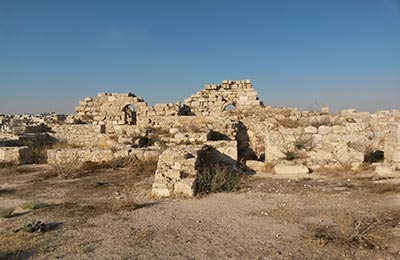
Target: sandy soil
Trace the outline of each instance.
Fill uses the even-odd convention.
[[[400,183],[398,179],[374,180],[370,174],[325,176],[310,179],[288,180],[265,176],[261,177],[252,176],[245,179],[240,190],[234,193],[214,194],[194,199],[174,199],[154,200],[149,195],[153,178],[151,173],[134,174],[125,170],[100,170],[75,179],[66,180],[58,178],[48,173],[45,166],[0,169],[0,208],[15,207],[15,211],[11,218],[0,218],[0,259],[400,259]],[[48,230],[43,233],[14,232],[32,219],[46,222]],[[38,209],[23,209],[25,202],[37,203]]]

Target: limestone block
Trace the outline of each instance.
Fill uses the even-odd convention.
[[[31,151],[28,146],[24,146],[20,147],[0,147],[0,162],[5,163],[24,164],[31,163],[32,161],[32,156]]]
[[[316,127],[312,126],[307,126],[309,127],[304,128],[304,133],[312,134],[316,134],[318,131]]]
[[[335,146],[334,154],[337,161],[341,163],[362,163],[364,160],[364,153],[362,152],[356,151],[355,149],[348,147],[345,145],[340,145],[336,147]]]
[[[154,183],[152,187],[152,195],[156,197],[162,198],[163,197],[169,197],[171,194],[170,189],[166,186],[168,185],[164,184]]]
[[[329,107],[321,107],[321,113],[324,114],[329,114],[330,110]]]
[[[332,132],[336,134],[345,134],[347,133],[346,128],[345,126],[335,125],[333,126],[332,127]]]
[[[261,172],[265,171],[265,162],[253,160],[247,160],[246,162],[246,166],[251,169],[257,172]]]
[[[391,164],[380,164],[376,165],[375,171],[377,174],[378,175],[382,177],[400,177],[400,173],[398,170],[396,173],[396,166]]]
[[[326,135],[330,133],[332,129],[330,126],[321,125],[318,129],[318,133],[321,135]]]
[[[390,162],[396,163],[400,163],[400,124],[398,123],[390,123],[392,124],[388,124],[387,129],[388,127],[388,132],[386,135],[384,143],[384,151],[385,161]]]
[[[163,176],[173,181],[179,181],[181,178],[181,174],[180,170],[176,169],[172,169],[165,171],[163,174]]]
[[[275,173],[280,175],[284,175],[303,174],[307,174],[309,173],[309,169],[305,166],[301,164],[292,164],[284,163],[280,163],[276,165],[275,164],[274,171]]]
[[[195,193],[195,182],[196,184],[195,178],[185,178],[174,184],[174,192],[177,196],[178,195],[190,198],[194,197]]]
[[[348,109],[344,109],[340,111],[340,114],[343,115],[353,114],[356,113],[356,109],[352,108]]]
[[[95,162],[106,162],[111,161],[115,158],[113,152],[109,149],[101,150],[103,149],[87,148],[66,148],[64,149],[50,149],[47,151],[48,163],[57,165],[64,164],[80,164],[88,161]]]
[[[227,156],[231,159],[235,161],[236,161],[238,157],[237,142],[235,141],[208,141],[206,144],[211,146],[215,148],[216,150],[222,154]],[[227,159],[220,156],[217,160],[224,161]]]
[[[323,161],[327,161],[332,160],[334,159],[334,155],[333,153],[321,150],[316,150],[318,151],[312,151],[307,153],[308,157],[309,156],[312,161],[318,161],[316,162]]]

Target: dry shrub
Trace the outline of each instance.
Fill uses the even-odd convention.
[[[12,217],[14,210],[14,208],[0,208],[0,218],[8,218]]]
[[[220,165],[211,165],[205,166],[199,169],[196,180],[196,191],[198,195],[220,192],[230,192],[235,191],[239,189],[239,184],[241,183],[242,175],[236,170],[232,166]]]
[[[141,207],[141,205],[133,201],[120,201],[112,203],[110,206],[109,205],[111,211],[114,212],[120,211],[123,210],[135,210]]]
[[[11,168],[16,167],[16,163],[12,162],[0,162],[0,169]]]
[[[20,206],[24,209],[29,210],[33,210],[45,207],[47,206],[47,204],[36,201],[28,201],[26,202],[22,205]]]
[[[86,161],[81,164],[80,169],[81,170],[85,172],[93,172],[105,169],[112,168],[113,168],[114,165],[113,162],[98,162]]]
[[[127,156],[129,157],[125,157],[117,159],[113,162],[113,167],[116,168],[125,168],[131,170],[136,174],[154,174],[157,168],[158,159],[154,158],[146,160],[140,160],[135,156]]]
[[[75,152],[71,154],[67,154],[61,153],[57,155],[57,159],[50,165],[52,169],[57,175],[58,177],[65,178],[74,178],[78,176],[81,171],[80,167],[81,167],[80,157],[78,152]]]
[[[314,230],[314,237],[317,241],[319,245],[325,245],[329,243],[340,243],[352,247],[361,247],[369,249],[381,249],[385,247],[383,243],[382,238],[378,235],[382,228],[399,226],[400,216],[398,212],[391,212],[378,217],[364,216],[352,217],[344,220],[341,226],[330,226],[319,227]]]
[[[387,193],[399,193],[400,191],[400,187],[398,184],[382,183],[374,183],[368,182],[368,183],[364,185],[370,193],[382,194]]]

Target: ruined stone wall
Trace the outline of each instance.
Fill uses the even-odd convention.
[[[261,107],[262,103],[258,100],[257,93],[253,88],[250,80],[233,81],[231,80],[224,80],[222,84],[209,84],[205,85],[204,89],[193,95],[184,102],[187,107],[189,107],[191,112],[196,115],[202,115],[207,116],[216,114],[224,111],[227,106],[232,105],[238,110],[252,109],[257,107]]]
[[[309,168],[316,169],[322,166],[337,166],[345,164],[350,164],[354,167],[362,163],[367,155],[375,151],[384,151],[384,156],[386,160],[395,162],[397,148],[398,133],[396,129],[399,123],[399,111],[384,111],[373,114],[365,113],[358,113],[346,110],[346,112],[335,115],[301,117],[298,126],[291,128],[281,125],[267,129],[265,137],[265,158],[266,162],[273,163],[287,159],[288,155],[297,157],[303,161]]]
[[[63,125],[55,125],[51,127],[53,132],[51,135],[60,141],[65,142],[71,145],[78,146],[95,146],[98,144],[101,137],[105,132],[105,125],[78,124],[70,125],[65,124]]]
[[[94,98],[88,97],[78,103],[80,104],[76,108],[77,116],[81,121],[96,124],[110,124],[115,125],[132,124],[136,124],[135,118],[132,122],[132,113],[136,113],[136,117],[139,118],[143,112],[147,109],[147,103],[141,98],[136,96],[132,93],[100,93]],[[129,111],[130,107],[128,106],[133,106],[135,111]]]
[[[152,188],[152,195],[159,197],[168,197],[173,194],[178,195],[182,195],[188,197],[193,197],[196,192],[196,179],[198,176],[198,171],[201,166],[200,160],[201,153],[200,151],[206,148],[211,152],[210,156],[215,164],[222,163],[232,166],[236,164],[237,156],[237,146],[236,141],[211,141],[204,145],[180,145],[169,148],[160,155],[155,175],[155,179]]]

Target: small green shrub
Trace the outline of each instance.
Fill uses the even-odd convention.
[[[37,201],[28,201],[24,203],[21,207],[24,209],[29,210],[33,210],[38,209],[44,207],[44,204]]]
[[[286,160],[291,161],[296,159],[299,158],[299,157],[298,153],[297,153],[293,151],[286,151],[284,152],[285,158]]]
[[[14,208],[0,208],[0,218],[8,218],[12,217],[14,210]]]
[[[48,226],[45,223],[41,221],[33,221],[28,223],[16,230],[16,232],[20,231],[22,230],[30,233],[39,232],[41,233],[46,231],[48,230]]]

